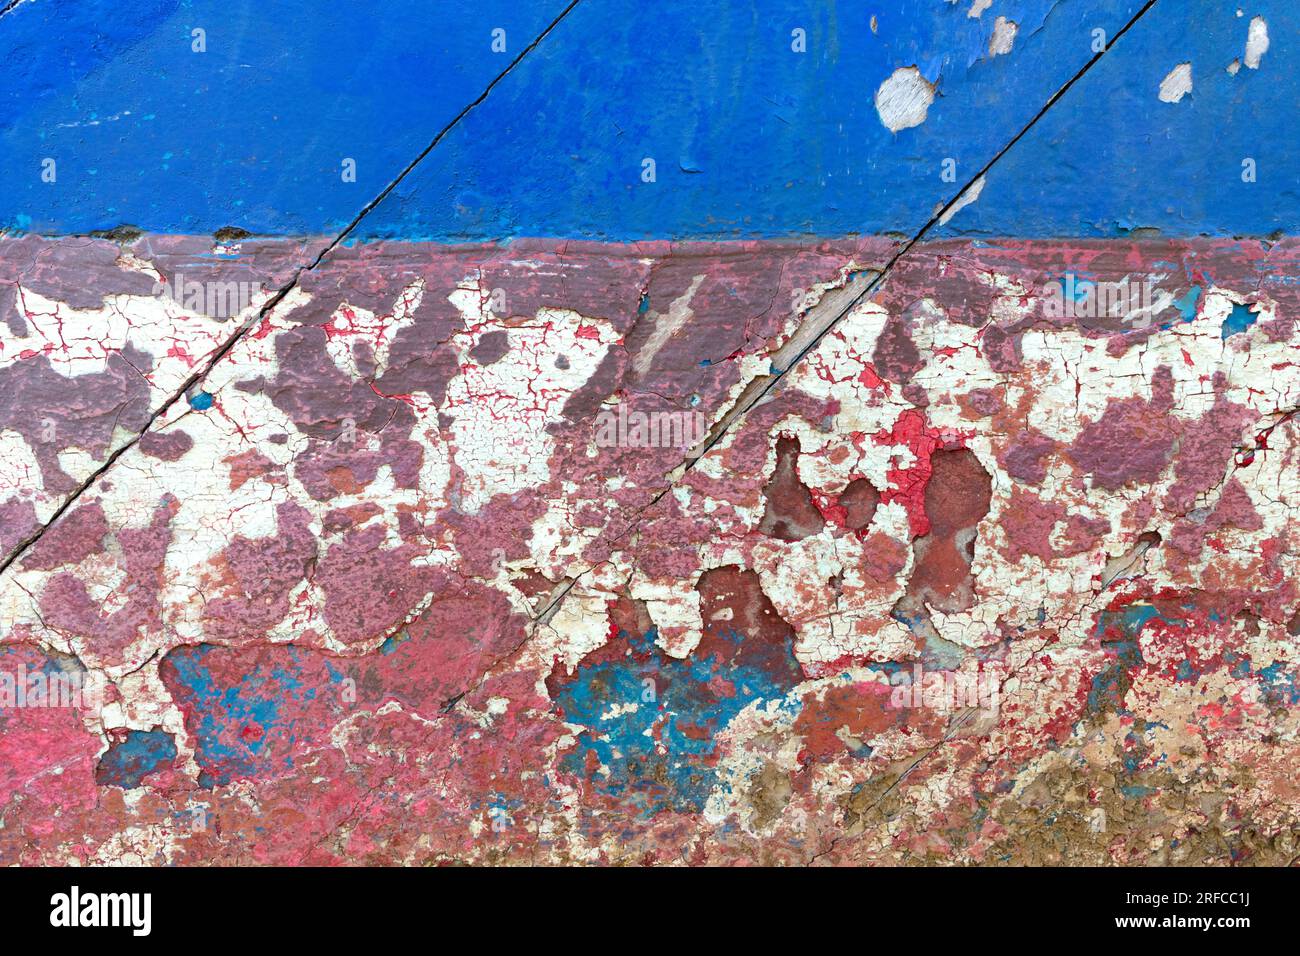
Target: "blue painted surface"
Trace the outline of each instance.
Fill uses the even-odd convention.
[[[604,239],[786,237],[914,232],[1090,58],[1094,27],[1113,35],[1141,5],[1137,0],[999,0],[978,19],[966,15],[971,4],[885,0],[873,6],[765,0],[646,4],[585,0],[364,222],[356,238],[495,239],[532,235]],[[0,53],[9,75],[0,96],[0,225],[66,234],[130,223],[155,231],[205,233],[230,225],[265,234],[331,233],[347,223],[565,6],[562,2],[392,0],[379,11],[359,0],[270,2],[30,0],[0,20]],[[1249,7],[1199,0],[1162,0],[995,168],[979,201],[958,213],[944,233],[1117,236],[1145,226],[1173,234],[1296,232],[1300,217],[1298,138],[1293,135],[1299,14],[1291,0],[1261,0]],[[875,115],[873,93],[894,68],[914,64],[939,87],[924,124],[891,134]],[[1247,24],[1256,13],[1267,17],[1272,42],[1259,70],[1227,75],[1226,64],[1244,53]],[[1177,105],[1157,100],[1159,80],[1181,60],[1193,61],[1194,92]],[[988,41],[998,14],[1021,25],[1011,54],[989,58]],[[1256,159],[1258,182],[1240,183],[1240,160]],[[491,30],[506,29],[507,53],[491,52]],[[57,161],[57,183],[41,182],[41,160]],[[193,27],[206,29],[206,53],[191,52]],[[957,184],[940,179],[944,158],[957,160]],[[341,180],[343,158],[357,160],[357,182]],[[656,182],[640,181],[646,157],[656,160]],[[807,53],[791,51],[796,28],[806,30]]]
[[[567,721],[585,726],[574,750],[563,759],[564,767],[581,779],[590,776],[586,765],[593,756],[609,773],[593,775],[599,789],[635,805],[645,818],[666,810],[700,812],[719,779],[714,768],[717,735],[754,700],[776,701],[783,707],[798,709],[799,703],[785,698],[793,685],[749,662],[724,662],[711,655],[697,653],[684,661],[666,656],[656,645],[656,628],[640,636],[620,631],[617,640],[626,642],[631,653],[622,660],[580,665],[571,680],[558,688],[553,697]],[[724,638],[743,652],[744,637],[732,631]],[[787,639],[784,654],[793,663],[792,639]]]
[[[198,716],[195,744],[196,756],[202,768],[199,779],[200,785],[206,787],[224,785],[235,779],[249,777],[268,769],[264,753],[272,734],[286,738],[291,746],[294,736],[292,724],[283,714],[285,702],[298,697],[292,692],[300,686],[295,677],[278,667],[266,672],[260,666],[233,686],[223,686],[214,677],[203,660],[213,650],[209,644],[194,648],[181,648],[168,656],[181,687],[180,700]],[[289,747],[276,770],[292,766]],[[241,732],[246,727],[256,727],[259,733],[252,737]],[[290,658],[297,664],[298,656],[296,649]]]
[[[393,0],[379,7],[361,0],[143,0],[126,4],[95,0],[30,0],[0,19],[0,57],[5,73],[0,95],[0,226],[55,233],[85,232],[130,223],[153,231],[208,234],[226,225],[268,234],[307,234],[337,230],[383,189],[565,6],[560,0],[476,0],[472,2]],[[56,183],[41,182],[41,162],[47,157],[56,159]],[[492,52],[492,29],[506,29],[506,53]],[[356,183],[342,181],[342,159],[356,159]],[[205,29],[206,52],[192,52],[192,29]]]
[[[97,783],[104,785],[113,785],[128,789],[139,787],[146,775],[169,768],[177,755],[177,749],[171,735],[160,730],[148,731],[133,730],[121,741],[113,743],[100,760],[96,774]]]
[[[1246,331],[1258,321],[1258,313],[1251,310],[1248,306],[1240,304],[1234,304],[1229,314],[1224,320],[1220,336],[1225,340],[1231,336]]]
[[[1118,237],[1149,227],[1170,235],[1260,235],[1300,233],[1300,138],[1295,133],[1300,67],[1300,6],[1292,0],[1254,0],[1244,3],[1209,0],[1159,0],[1140,22],[993,168],[978,202],[960,212],[940,234]],[[1249,22],[1257,14],[1266,20],[1271,43],[1256,71],[1242,66],[1235,76],[1226,71],[1233,58],[1243,59]],[[1157,98],[1161,80],[1180,62],[1192,63],[1193,91],[1178,103],[1164,103]],[[1244,158],[1255,159],[1256,182],[1242,182]]]
[[[1091,55],[1088,28],[1095,23],[1117,30],[1141,4],[1108,0],[1078,0],[1055,7],[1047,0],[1008,2],[976,19],[966,15],[970,5],[905,0],[837,7],[817,0],[789,3],[730,1],[717,4],[584,4],[520,69],[527,82],[503,84],[362,225],[363,237],[473,238],[537,234],[613,239],[914,233],[959,186],[942,180],[944,158],[956,159],[958,182],[985,164]],[[874,109],[874,92],[895,69],[914,65],[939,88],[924,124],[891,134]],[[1013,55],[987,58],[986,49],[997,12],[1024,23]],[[792,29],[806,29],[808,53],[792,53]],[[642,162],[654,158],[656,182],[642,182]]]

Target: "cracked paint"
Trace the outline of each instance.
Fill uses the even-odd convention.
[[[417,57],[391,58],[392,33],[428,29],[418,4],[394,3],[388,32],[360,31],[344,6],[304,28],[299,59],[249,33],[235,60],[213,35],[213,74],[254,63],[277,82],[253,116],[283,107],[284,127],[265,165],[209,156],[244,120],[202,125],[147,178],[121,156],[152,154],[175,102],[135,77],[184,72],[168,39],[189,10],[145,3],[79,62],[52,39],[49,87],[24,64],[0,110],[9,196],[0,205],[0,863],[240,865],[615,864],[1274,864],[1296,859],[1300,798],[1291,770],[1300,749],[1300,282],[1294,183],[1277,183],[1295,142],[1262,120],[1294,54],[1277,4],[1206,17],[1204,31],[1167,29],[1188,12],[1115,0],[995,5],[978,0],[851,13],[813,4],[627,9],[616,31],[596,4],[486,5],[510,38],[498,61],[473,10],[458,9]],[[101,169],[60,192],[15,172],[73,138]],[[9,9],[0,42],[21,48],[49,30],[54,0]],[[307,102],[326,76],[354,98],[301,135],[287,106]],[[350,191],[326,145],[354,140],[365,185]],[[469,64],[435,91],[423,86],[438,60]],[[1257,152],[1259,183],[1240,176],[1240,142]],[[100,221],[123,208],[141,212],[142,229]]]
[[[105,683],[96,707],[5,709],[6,746],[43,741],[11,764],[0,852],[17,861],[274,862],[565,861],[1100,862],[1273,860],[1299,810],[1283,767],[1293,746],[1293,636],[1298,609],[1290,516],[1300,504],[1295,409],[1300,402],[1294,242],[924,243],[683,474],[679,448],[599,447],[595,414],[611,398],[652,409],[699,407],[717,421],[799,325],[790,294],[887,257],[883,244],[741,250],[721,245],[610,256],[535,243],[498,252],[356,249],[315,271],[218,360],[202,384],[212,407],[170,406],[0,578],[0,610],[29,672],[62,660]],[[1070,273],[1098,283],[1145,277],[1165,293],[1147,324],[1134,329],[1117,315],[1052,316],[1050,300]],[[895,691],[924,672],[1001,674],[996,708],[953,711]],[[48,372],[74,382],[109,366],[54,357]],[[126,322],[187,324],[190,315],[128,311]],[[1075,822],[1026,839],[1066,806]]]

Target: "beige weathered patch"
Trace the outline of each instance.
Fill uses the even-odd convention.
[[[891,132],[918,126],[926,120],[929,108],[934,100],[935,86],[925,79],[915,65],[897,69],[881,85],[875,95],[875,106],[881,121]]]
[[[993,33],[990,39],[988,49],[991,57],[1009,54],[1012,50],[1019,28],[1017,23],[1002,16],[998,16],[995,22]]]
[[[1262,57],[1269,47],[1269,39],[1266,22],[1263,17],[1257,16],[1252,19],[1248,29],[1248,34],[1244,62],[1246,67],[1250,69],[1258,69]]]
[[[1190,61],[1179,64],[1172,69],[1161,82],[1159,89],[1159,98],[1162,102],[1177,103],[1194,88]]]

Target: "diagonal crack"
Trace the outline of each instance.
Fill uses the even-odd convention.
[[[206,379],[213,369],[249,331],[257,326],[299,283],[303,274],[316,269],[324,260],[429,154],[468,114],[485,101],[495,87],[559,25],[582,0],[570,0],[567,6],[489,82],[480,94],[439,130],[427,146],[326,245],[310,264],[298,266],[285,284],[248,320],[238,328],[150,415],[142,428],[109,455],[103,463],[73,491],[42,525],[19,543],[0,565],[0,576],[20,558],[128,451],[184,396]],[[0,13],[6,13],[25,0],[12,0]]]
[[[1063,85],[1052,95],[1038,112],[921,227],[883,267],[861,282],[861,289],[842,306],[837,298],[832,315],[821,317],[822,323],[811,336],[806,335],[803,328],[797,331],[790,344],[799,346],[792,356],[783,349],[779,351],[773,363],[777,370],[765,379],[756,379],[765,383],[751,396],[742,396],[715,434],[709,436],[684,464],[687,471],[722,439],[732,424],[764,399],[786,373],[814,349],[829,332],[856,307],[880,287],[899,261],[937,225],[944,223],[959,204],[1003,156],[1013,148],[1065,94],[1079,80],[1154,6],[1156,0],[1147,0],[1143,7],[1121,28],[1102,50],[1096,53]]]
[[[28,0],[9,0],[0,10],[0,18],[8,14],[16,8]]]
[[[1046,101],[1033,117],[928,220],[880,269],[850,280],[844,287],[823,300],[829,308],[814,307],[788,342],[772,358],[773,373],[753,379],[708,436],[696,446],[673,472],[666,486],[649,501],[615,539],[624,538],[634,530],[647,512],[651,511],[710,450],[751,410],[764,401],[785,375],[807,355],[855,308],[880,287],[900,260],[936,226],[945,222],[969,193],[987,174],[1043,117],[1155,4],[1157,0],[1148,0],[1101,49],[1096,53]],[[552,614],[583,575],[577,575],[536,614],[539,619]]]
[[[485,100],[496,86],[562,22],[581,0],[570,0],[567,6],[512,60],[510,64],[487,85],[479,96],[464,107],[401,172],[394,180],[363,208],[360,212],[317,257],[308,269],[314,269],[340,242],[346,238],[367,215],[383,201],[404,178],[435,148],[456,125]]]

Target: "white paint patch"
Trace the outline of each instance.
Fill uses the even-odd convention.
[[[979,198],[986,181],[985,176],[981,175],[978,179],[965,189],[956,201],[940,218],[939,224],[944,225],[960,210],[973,203]]]
[[[1159,90],[1159,98],[1162,102],[1177,103],[1187,94],[1191,92],[1193,87],[1191,67],[1190,61],[1179,64],[1172,69],[1161,82]]]
[[[20,286],[16,288],[16,308],[26,320],[27,329],[22,336],[15,336],[6,326],[0,329],[0,368],[44,354],[53,370],[68,378],[105,372],[110,358],[130,347],[150,355],[155,364],[147,380],[159,393],[173,393],[196,366],[229,333],[222,321],[183,309],[173,301],[160,296],[116,295],[107,297],[98,309],[77,309]],[[245,309],[236,320],[243,321],[250,313]],[[260,307],[262,296],[250,308]]]
[[[1269,40],[1266,22],[1263,17],[1257,16],[1251,20],[1249,27],[1244,62],[1246,67],[1250,69],[1257,69],[1261,58],[1269,47]]]
[[[968,12],[968,18],[977,18],[981,17],[983,12],[992,6],[992,0],[974,0]]]
[[[382,316],[344,302],[334,311],[325,327],[328,337],[326,349],[336,367],[358,381],[365,377],[358,367],[353,345],[359,343],[369,347],[374,368],[367,373],[370,378],[379,378],[387,369],[391,344],[400,331],[414,322],[414,315],[421,303],[425,287],[424,279],[416,279],[399,294],[390,313]]]
[[[33,450],[19,432],[6,429],[0,431],[0,501],[13,497],[37,498],[44,491],[43,476]],[[37,515],[44,520],[45,515]]]
[[[465,472],[460,492],[460,508],[473,515],[496,494],[513,494],[547,480],[552,440],[545,426],[557,420],[568,397],[589,379],[609,348],[619,337],[606,320],[584,317],[570,310],[542,308],[533,319],[505,320],[484,317],[477,291],[463,286],[449,297],[466,318],[466,329],[453,336],[452,345],[460,354],[461,373],[449,381],[443,410],[453,417],[449,446],[454,462]],[[481,366],[470,354],[485,333],[499,330],[507,332],[508,350],[503,358],[487,366]]]
[[[934,99],[934,85],[928,82],[914,65],[897,69],[881,85],[875,95],[874,103],[882,124],[892,132],[921,125],[927,117],[928,110]]]
[[[988,48],[990,56],[1005,55],[1011,52],[1016,37],[1018,33],[1018,24],[1002,16],[998,16],[995,22],[993,33],[990,39]]]

